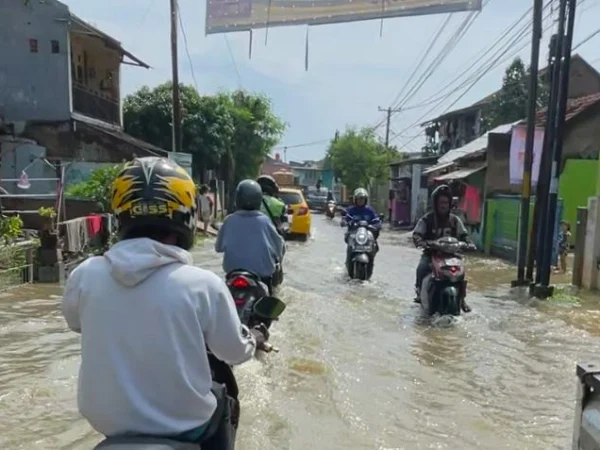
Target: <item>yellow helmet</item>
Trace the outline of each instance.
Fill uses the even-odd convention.
[[[111,194],[111,204],[113,212],[118,220],[120,238],[125,238],[133,232],[146,228],[154,230],[162,230],[176,234],[178,238],[177,245],[187,250],[193,246],[197,220],[197,208],[196,204],[197,194],[196,186],[186,170],[170,160],[158,157],[137,158],[126,164],[113,183]]]

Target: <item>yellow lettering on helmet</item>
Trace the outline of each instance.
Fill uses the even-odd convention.
[[[131,208],[130,212],[132,216],[157,215],[168,215],[168,206],[164,203],[135,203]]]

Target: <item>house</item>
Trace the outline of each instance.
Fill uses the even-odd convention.
[[[417,155],[409,158],[394,162],[389,165],[390,169],[390,193],[389,199],[391,203],[391,223],[402,226],[409,226],[415,223],[427,210],[428,191],[427,184],[427,177],[422,174],[428,167],[436,162],[438,156],[425,156]]]
[[[2,178],[17,178],[21,171],[36,161],[46,160],[57,166],[66,166],[66,180],[80,180],[96,167],[117,163],[134,156],[165,155],[166,151],[125,134],[122,127],[121,64],[135,65],[148,69],[148,65],[125,50],[118,41],[71,13],[66,5],[56,0],[31,0],[25,1],[3,2],[0,6],[0,86],[0,118],[4,121],[6,132],[0,141],[2,160]],[[57,174],[50,164],[40,163],[27,168],[30,178],[55,178]],[[32,194],[56,191],[56,181],[41,181],[32,185],[28,192]],[[10,191],[14,186],[2,186]]]
[[[290,165],[283,161],[282,161],[279,153],[277,153],[274,158],[267,156],[263,162],[260,171],[261,175],[266,175],[273,176],[274,173],[280,171],[291,171]]]
[[[335,182],[333,170],[325,167],[325,159],[317,161],[313,161],[309,160],[301,162],[290,161],[290,167],[296,179],[296,184],[303,187],[315,186],[320,181],[322,187],[333,190],[335,187]]]
[[[445,153],[453,149],[462,147],[482,135],[486,132],[483,122],[483,116],[494,98],[500,91],[497,91],[491,94],[467,107],[445,113],[420,125],[425,128],[426,140],[426,147],[433,152]],[[600,91],[600,73],[578,54],[572,56],[570,69],[569,92],[569,98],[578,98],[595,93]],[[547,67],[540,70],[540,78],[547,82],[549,75]]]

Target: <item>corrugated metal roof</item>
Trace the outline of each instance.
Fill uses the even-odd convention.
[[[438,164],[434,166],[432,166],[423,171],[423,175],[424,175],[440,170],[451,167],[455,163],[453,162],[449,162],[442,164]]]
[[[487,149],[488,143],[488,138],[490,134],[507,134],[511,132],[514,125],[515,125],[521,121],[517,121],[517,122],[501,125],[491,130],[480,137],[461,147],[448,152],[439,158],[438,164],[455,161],[459,159],[482,150]]]
[[[457,170],[434,178],[434,180],[438,181],[451,180],[456,180],[463,179],[486,168],[487,164],[478,167],[472,168],[466,168]]]

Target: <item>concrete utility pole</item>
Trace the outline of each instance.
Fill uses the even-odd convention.
[[[389,147],[389,140],[390,128],[391,114],[394,112],[400,112],[401,108],[394,109],[390,107],[386,108],[382,108],[380,107],[378,108],[380,112],[387,112],[386,127],[386,132],[385,143],[386,147]]]
[[[178,0],[170,0],[171,26],[171,47],[172,69],[172,80],[173,84],[172,101],[173,105],[172,124],[173,140],[172,147],[172,151],[177,152],[182,152],[182,125],[180,99],[178,68],[178,16],[179,12],[178,7]]]

